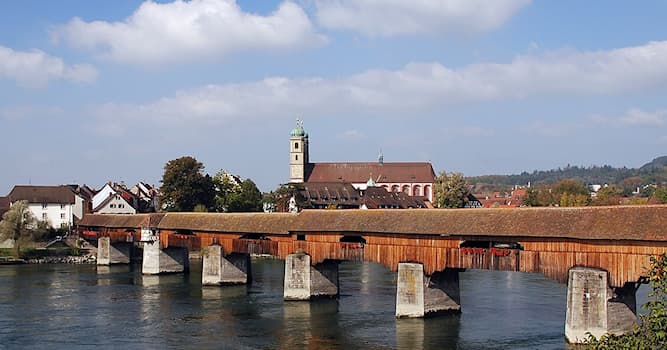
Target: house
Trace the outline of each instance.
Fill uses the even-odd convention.
[[[143,182],[139,182],[129,190],[138,200],[138,205],[137,212],[144,213],[157,212],[158,208],[158,202],[159,194],[157,189],[153,186],[147,184]]]
[[[423,197],[431,203],[433,199],[433,185],[436,175],[430,162],[384,162],[384,158],[381,154],[377,162],[340,162],[314,163],[310,162],[309,149],[309,137],[301,121],[297,120],[297,126],[290,133],[290,183],[305,183],[309,184],[316,183],[348,183],[358,190],[366,190],[369,177],[373,180],[376,186],[391,192],[402,192],[410,196]]]
[[[108,182],[92,197],[92,213],[97,214],[137,214],[138,199],[128,190],[121,184],[119,184]]]
[[[16,185],[8,195],[10,205],[22,200],[27,201],[29,209],[36,219],[47,222],[51,226],[56,228],[65,227],[70,227],[83,217],[84,201],[82,197],[74,192],[71,187],[67,185],[53,186]]]

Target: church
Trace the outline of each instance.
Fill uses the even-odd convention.
[[[311,187],[320,187],[324,184],[349,184],[362,193],[369,187],[375,187],[384,188],[387,192],[404,194],[411,197],[420,198],[431,203],[433,202],[433,186],[436,175],[430,162],[384,162],[382,154],[376,162],[325,162],[311,163],[309,153],[309,137],[303,126],[303,122],[297,119],[297,125],[290,133],[290,183],[302,183]]]

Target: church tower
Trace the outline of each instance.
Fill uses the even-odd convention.
[[[303,183],[305,180],[306,167],[309,163],[308,140],[308,134],[304,129],[302,120],[297,119],[296,127],[291,131],[290,142],[290,183]]]

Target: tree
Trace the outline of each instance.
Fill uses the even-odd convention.
[[[564,179],[555,184],[552,191],[557,201],[556,204],[563,206],[584,206],[590,204],[590,191],[580,182],[573,179]]]
[[[595,204],[600,205],[615,205],[619,204],[619,198],[622,194],[622,191],[618,190],[615,185],[611,185],[600,188],[598,191],[595,198]]]
[[[232,176],[221,169],[213,178],[214,187],[215,191],[214,204],[214,208],[216,212],[228,212],[229,210],[230,198],[233,192],[237,192],[241,190],[239,185],[232,181]]]
[[[191,156],[185,156],[166,163],[160,190],[160,201],[162,209],[168,211],[192,211],[198,205],[202,205],[207,208],[213,207],[213,199],[215,194],[212,177],[203,174],[204,165]]]
[[[655,189],[655,190],[654,194],[659,203],[666,204],[667,204],[667,186],[660,186]]]
[[[264,201],[268,203],[273,203],[277,212],[287,212],[289,209],[289,204],[290,198],[294,197],[296,202],[297,207],[301,210],[304,209],[308,209],[313,207],[310,201],[305,196],[305,186],[301,183],[289,183],[280,185],[276,190],[266,195],[265,196]]]
[[[588,340],[586,347],[590,349],[663,349],[667,348],[667,252],[657,257],[651,257],[651,266],[648,272],[648,279],[652,290],[649,294],[649,301],[642,306],[648,312],[640,317],[640,321],[631,332],[619,336],[605,335],[598,339],[591,335]]]
[[[468,200],[468,196],[470,193],[468,185],[461,173],[452,173],[448,174],[443,171],[435,178],[434,191],[435,189],[434,205],[439,208],[464,208]]]
[[[14,242],[14,254],[17,258],[20,253],[20,242],[31,237],[32,232],[30,228],[36,226],[36,220],[29,209],[27,201],[16,201],[11,207],[3,216],[2,220],[0,223],[0,236],[4,239],[12,239]]]
[[[242,182],[239,190],[232,192],[229,196],[229,212],[257,212],[262,210],[262,194],[252,180],[247,179]]]

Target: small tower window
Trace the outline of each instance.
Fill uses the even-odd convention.
[[[295,149],[299,149],[299,145],[296,141],[294,145]]]
[[[295,160],[299,161],[298,160],[298,155],[295,155]]]

